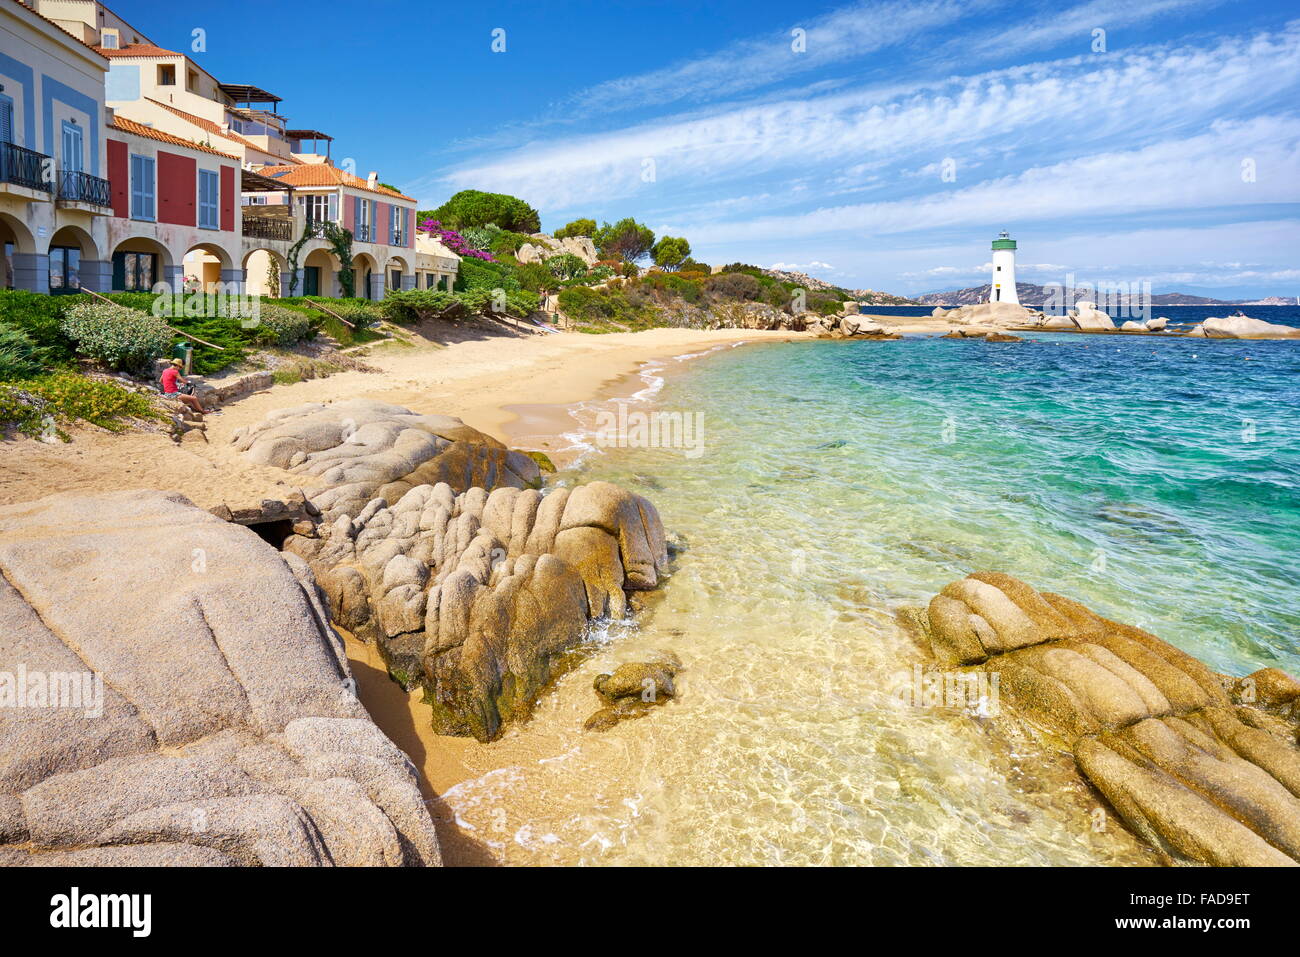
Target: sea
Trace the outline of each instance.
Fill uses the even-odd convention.
[[[914,335],[888,342],[809,341],[724,348],[647,365],[626,413],[675,413],[698,428],[690,442],[649,447],[602,437],[597,422],[612,400],[572,407],[574,464],[556,482],[615,481],[655,501],[677,548],[672,574],[660,590],[640,596],[636,619],[603,624],[540,703],[536,716],[493,747],[502,767],[451,788],[444,796],[468,835],[510,863],[653,864],[1099,865],[1156,863],[1152,853],[1103,809],[1064,755],[1046,748],[992,701],[928,708],[901,690],[925,658],[907,622],[942,586],[980,568],[1006,572],[1154,633],[1230,675],[1270,666],[1300,672],[1300,342],[1030,334],[1024,342],[997,344]],[[590,687],[595,675],[667,651],[683,662],[676,699],[602,734],[581,731],[583,719],[600,705]],[[1296,307],[1245,307],[1248,315],[1300,325]],[[1201,307],[1168,307],[1155,313],[1186,322],[1219,313]]]

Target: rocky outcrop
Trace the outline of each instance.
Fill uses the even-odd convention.
[[[1225,339],[1300,339],[1300,328],[1272,323],[1244,316],[1230,316],[1226,317],[1210,317],[1191,329],[1187,334],[1191,336]]]
[[[895,340],[901,338],[873,318],[854,314],[845,314],[836,316],[814,317],[808,321],[806,329],[822,338],[834,338],[838,339],[859,337],[882,340]]]
[[[279,554],[250,530],[221,520],[174,493],[140,491],[84,496],[64,495],[0,509],[0,715],[0,862],[7,864],[391,865],[440,863],[438,844],[410,762],[375,726],[357,699],[342,642],[330,626],[311,571],[297,556]]]
[[[516,253],[516,259],[521,263],[539,263],[556,256],[567,254],[575,255],[589,267],[594,266],[599,257],[591,237],[566,237],[559,241],[546,234],[534,234],[532,243],[524,243]]]
[[[1080,771],[1137,833],[1172,860],[1222,865],[1286,865],[1300,863],[1300,755],[1295,742],[1300,723],[1300,684],[1272,668],[1235,682],[1213,672],[1196,659],[1143,630],[1112,621],[1061,595],[1038,591],[1015,578],[998,573],[978,573],[946,586],[928,605],[927,631],[935,656],[952,666],[998,674],[1002,701],[1052,743],[1071,752]]]
[[[377,497],[352,517],[344,515],[310,535],[291,536],[284,548],[304,558],[317,573],[335,621],[364,639],[377,641],[392,675],[408,687],[424,686],[438,731],[492,740],[510,721],[528,716],[534,698],[553,674],[561,656],[583,640],[590,619],[624,617],[628,607],[627,591],[655,589],[668,560],[660,516],[649,501],[606,482],[541,492],[504,486],[490,492],[477,487],[456,495],[448,484],[416,486],[391,505]]]
[[[328,520],[358,515],[371,499],[380,498],[392,505],[414,487],[445,482],[460,492],[471,487],[534,487],[541,481],[537,462],[450,416],[420,415],[398,406],[361,399],[328,404],[316,403],[278,410],[254,427],[237,430],[232,437],[237,449],[259,464],[274,466],[311,480],[324,489],[313,493],[312,501]]]
[[[946,311],[936,307],[932,314],[933,318],[940,318],[957,325],[989,326],[1002,328],[1032,324],[1038,314],[1016,303],[1004,302],[985,302],[976,304],[966,305]]]
[[[1115,329],[1115,323],[1108,314],[1096,308],[1095,302],[1082,300],[1076,303],[1076,308],[1069,311],[1068,316],[1073,322],[1076,328],[1083,331],[1107,331]]]

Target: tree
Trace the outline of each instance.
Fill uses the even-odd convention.
[[[422,212],[418,214],[419,219],[432,218],[453,229],[461,229],[493,225],[512,232],[533,233],[540,231],[540,219],[537,211],[521,199],[505,194],[492,193],[475,190],[461,190],[436,209],[428,213]]]
[[[656,241],[653,231],[629,217],[623,219],[612,225],[606,222],[596,231],[593,240],[603,259],[617,258],[631,264],[646,257]]]
[[[571,237],[591,237],[595,235],[597,228],[596,220],[583,218],[573,221],[554,233],[555,238],[560,239]]]
[[[678,237],[664,236],[652,247],[652,254],[654,263],[662,268],[676,270],[689,258],[691,251],[689,242],[684,238]]]

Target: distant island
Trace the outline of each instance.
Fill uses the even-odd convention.
[[[1150,295],[1150,304],[1159,306],[1230,305],[1297,305],[1297,297],[1270,297],[1246,300],[1239,299],[1223,300],[1176,292]],[[957,290],[930,293],[918,296],[915,300],[918,304],[952,306],[969,305],[987,301],[989,297],[989,283]],[[1042,307],[1060,295],[1053,288],[1027,283],[1016,283],[1018,301],[1025,306]],[[1080,300],[1096,301],[1097,290],[1082,288],[1066,290],[1066,299],[1070,306]],[[1118,304],[1125,305],[1129,297],[1121,294]]]

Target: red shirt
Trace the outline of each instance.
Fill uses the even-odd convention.
[[[174,367],[168,367],[162,374],[161,379],[163,394],[172,394],[178,392],[177,380],[180,375],[179,370]]]

